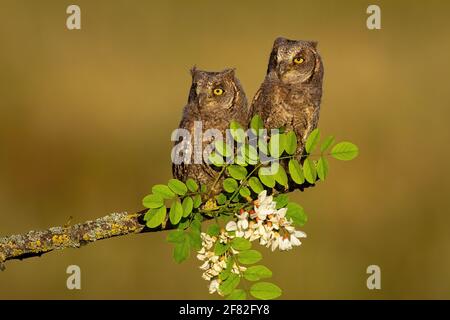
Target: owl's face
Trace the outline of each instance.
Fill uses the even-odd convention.
[[[239,89],[239,86],[236,82],[234,71],[234,69],[229,69],[219,72],[210,72],[198,70],[194,67],[191,71],[192,75],[192,84],[188,102],[196,102],[201,110],[215,110],[231,108],[236,94]]]
[[[268,73],[275,73],[280,80],[284,83],[291,84],[302,83],[310,79],[314,73],[317,63],[320,63],[318,54],[316,50],[317,42],[290,40],[283,38],[277,38],[274,43],[273,49],[269,61]]]

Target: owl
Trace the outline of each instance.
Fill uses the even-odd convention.
[[[296,156],[300,157],[304,151],[305,142],[311,131],[317,127],[319,116],[322,92],[323,68],[322,60],[317,50],[317,42],[297,40],[290,40],[280,37],[275,40],[272,51],[270,55],[266,77],[254,98],[250,109],[253,115],[259,114],[262,118],[267,129],[282,129],[295,132],[298,140]]]
[[[239,81],[235,75],[235,69],[227,69],[220,72],[211,72],[199,70],[194,67],[191,71],[192,81],[187,105],[184,107],[183,114],[179,127],[188,131],[192,137],[188,145],[184,147],[197,152],[194,140],[194,127],[197,132],[200,121],[203,135],[209,129],[214,129],[225,139],[226,129],[228,129],[231,120],[235,120],[246,128],[250,115],[247,100],[243,89]],[[204,184],[210,188],[212,194],[219,194],[222,190],[222,179],[216,180],[219,173],[216,168],[207,164],[204,160],[201,164],[194,160],[195,152],[193,152],[192,156],[188,161],[184,161],[179,164],[174,163],[172,169],[174,177],[182,181],[192,178],[199,183]],[[204,150],[207,145],[211,145],[216,138],[203,136],[200,146]],[[175,141],[175,146],[180,142]]]

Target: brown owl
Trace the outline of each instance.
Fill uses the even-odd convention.
[[[317,51],[317,42],[297,40],[290,40],[280,37],[275,40],[269,61],[267,73],[264,81],[255,96],[251,106],[252,115],[259,114],[262,118],[266,128],[271,129],[283,128],[287,131],[294,131],[299,142],[296,154],[301,156],[307,138],[312,130],[316,128],[318,123],[322,91],[323,67],[321,58]]]
[[[179,127],[188,131],[192,137],[191,141],[183,146],[184,149],[190,149],[193,151],[192,156],[189,160],[179,164],[174,163],[172,169],[174,177],[182,181],[191,178],[210,187],[216,179],[219,173],[205,162],[199,163],[198,158],[198,143],[195,147],[194,134],[194,127],[197,134],[199,129],[199,123],[201,123],[201,129],[203,137],[199,144],[202,150],[213,141],[216,137],[206,137],[207,129],[215,129],[225,140],[225,131],[229,128],[230,120],[235,120],[245,128],[249,120],[249,113],[247,101],[244,91],[238,79],[236,78],[234,69],[229,69],[219,72],[210,72],[198,70],[194,67],[191,71],[192,77],[192,83],[189,95],[188,104],[184,107],[183,114]],[[218,180],[212,189],[212,194],[217,194],[221,192],[222,188],[222,180]],[[176,141],[175,146],[180,142]],[[197,161],[193,158],[197,156]]]

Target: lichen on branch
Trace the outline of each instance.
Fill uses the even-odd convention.
[[[62,226],[54,227],[44,230],[30,231],[24,234],[13,235],[4,237],[0,237],[0,269],[5,270],[4,262],[9,260],[18,259],[23,259],[35,256],[40,256],[45,253],[55,250],[59,250],[67,248],[77,248],[99,240],[106,239],[117,236],[122,236],[130,234],[136,234],[146,232],[157,231],[173,228],[170,224],[153,229],[146,228],[143,218],[147,210],[135,213],[130,213],[124,212],[111,214],[94,220],[76,224],[71,226]]]

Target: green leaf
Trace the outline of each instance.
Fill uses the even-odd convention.
[[[251,295],[258,299],[264,300],[268,300],[277,298],[278,297],[282,294],[282,290],[279,287],[272,283],[266,282],[260,282],[253,284],[250,290]]]
[[[245,141],[245,133],[242,127],[237,121],[233,120],[230,123],[230,133],[231,135],[234,139],[236,141],[239,143],[241,143]]]
[[[225,244],[218,241],[215,243],[214,250],[215,255],[220,256],[224,254],[229,248],[230,247],[229,243]]]
[[[202,205],[202,200],[200,194],[199,196],[198,194],[194,196],[193,199],[193,207],[196,208],[200,207],[201,203]]]
[[[153,209],[158,208],[164,205],[164,201],[162,197],[158,194],[151,194],[144,197],[142,204],[143,202],[144,207]]]
[[[166,238],[166,240],[170,243],[180,243],[184,241],[185,239],[185,235],[183,230],[177,230],[169,232]]]
[[[222,140],[218,140],[214,142],[215,148],[215,150],[222,155],[222,156],[227,157],[231,156],[232,152],[232,151],[231,147],[224,141]]]
[[[220,232],[220,228],[217,224],[213,224],[209,226],[207,230],[207,234],[211,236],[218,236]]]
[[[156,194],[160,196],[164,199],[172,199],[175,197],[175,193],[166,185],[160,184],[158,184],[154,186],[153,185],[152,190],[153,194]]]
[[[297,147],[297,139],[296,135],[294,131],[291,131],[285,134],[285,150],[289,155],[293,155],[296,151]]]
[[[314,163],[308,158],[304,160],[303,167],[303,173],[306,180],[307,181],[310,183],[315,183],[317,175],[317,174]]]
[[[269,168],[260,168],[258,172],[258,176],[261,182],[265,185],[270,188],[273,188],[275,185],[275,180],[273,176],[272,175],[264,174],[264,172],[270,171]],[[264,169],[266,170],[263,170]]]
[[[287,206],[287,210],[286,215],[289,219],[290,217],[296,225],[301,227],[302,226],[307,222],[307,216],[302,207],[296,203],[290,202]]]
[[[212,152],[211,152],[208,158],[209,162],[218,167],[219,167],[223,166],[225,162],[222,156],[218,153],[214,151]]]
[[[268,151],[269,149],[267,141],[263,138],[265,137],[260,137],[258,140],[258,147],[259,151],[266,155],[270,154],[269,153]]]
[[[238,187],[238,183],[235,179],[231,178],[228,178],[224,180],[223,185],[225,191],[229,193],[231,193],[235,191]]]
[[[172,203],[169,213],[169,218],[172,225],[177,225],[183,216],[183,209],[181,204],[179,200],[174,200]]]
[[[234,289],[226,298],[226,300],[246,300],[246,294],[244,290],[242,289]]]
[[[188,178],[186,181],[186,185],[188,189],[192,192],[196,192],[198,189],[198,185],[196,181],[191,178]]]
[[[186,194],[187,190],[187,186],[184,183],[177,179],[170,179],[168,183],[169,188],[175,193],[182,196]]]
[[[184,230],[189,227],[190,223],[190,219],[186,218],[182,218],[178,224],[177,229],[180,230]]]
[[[189,197],[184,198],[182,202],[183,217],[188,217],[192,211],[193,210],[193,206],[194,202],[192,198],[188,196]]]
[[[317,172],[318,176],[322,181],[325,180],[328,174],[329,168],[328,160],[326,158],[322,157],[321,156],[317,164]]]
[[[352,160],[358,156],[359,151],[358,147],[354,144],[350,142],[340,142],[333,147],[331,152],[330,154],[336,159],[346,161]]]
[[[278,165],[278,169],[274,175],[274,178],[279,184],[283,186],[287,186],[288,182],[287,174],[286,173],[284,168],[279,164]]]
[[[247,172],[246,168],[243,167],[238,165],[230,165],[227,169],[227,170],[231,177],[232,177],[237,180],[243,180],[247,176]]]
[[[244,186],[240,188],[239,193],[241,196],[245,198],[250,196],[251,194],[251,192],[249,188],[245,186]]]
[[[251,177],[248,181],[248,183],[250,187],[254,192],[258,194],[264,190],[264,188],[260,181],[257,177]]]
[[[231,247],[234,249],[239,251],[248,250],[250,249],[252,245],[250,241],[246,239],[239,237],[235,237],[231,242]]]
[[[288,166],[289,172],[292,179],[296,184],[301,184],[305,181],[301,165],[300,164],[296,159],[290,159]]]
[[[264,124],[262,119],[259,115],[255,115],[251,120],[250,125],[250,127],[256,136],[259,135],[259,130],[264,129]]]
[[[232,119],[229,126],[230,130],[244,129],[243,128],[240,123],[233,119],[233,121]]]
[[[239,262],[243,264],[253,264],[261,260],[262,258],[262,256],[260,252],[255,250],[244,250],[246,251],[242,251],[237,255],[238,257]]]
[[[246,280],[253,281],[258,281],[265,278],[269,278],[272,277],[272,271],[266,267],[262,265],[255,265],[257,266],[253,266],[249,267],[245,270],[243,275]]]
[[[203,184],[201,184],[201,193],[207,193],[208,189],[207,185]]]
[[[219,287],[219,291],[224,295],[228,295],[229,294],[238,286],[240,281],[240,277],[237,274],[233,273],[225,280],[225,281],[221,283]]]
[[[231,257],[227,259],[227,263],[226,267],[219,275],[219,279],[222,280],[222,281],[227,279],[231,274],[233,265],[234,265],[234,261]]]
[[[202,247],[202,241],[200,233],[193,231],[195,230],[190,230],[192,231],[188,233],[188,235],[190,242],[191,247],[195,249],[196,250],[200,250]]]
[[[195,232],[199,234],[201,233],[202,219],[203,219],[200,213],[197,213],[195,216],[193,221],[191,222],[190,229],[193,232]]]
[[[146,215],[145,218],[147,227],[151,228],[155,228],[159,226],[165,220],[166,214],[166,208],[167,207],[163,206],[162,207],[155,209],[150,209]]]
[[[190,254],[190,241],[189,239],[185,234],[184,241],[176,244],[174,248],[173,255],[174,260],[178,263],[182,262],[188,258]]]
[[[245,152],[243,148],[245,146],[240,146],[237,151],[237,154],[235,158],[234,163],[240,166],[246,167],[248,165],[245,156],[244,152]]]
[[[318,143],[320,139],[320,132],[318,128],[316,128],[310,133],[306,141],[305,148],[307,153],[310,154],[314,149]]]
[[[269,149],[271,156],[276,157],[274,158],[279,158],[283,152],[285,148],[285,136],[281,134],[276,134],[272,136],[271,137],[269,143]]]
[[[227,199],[227,197],[222,193],[220,193],[220,194],[216,196],[216,200],[219,205],[222,205],[226,203]]]
[[[326,151],[334,142],[335,140],[334,136],[328,136],[322,143],[320,149],[322,153]]]
[[[279,209],[284,207],[288,204],[289,200],[288,196],[285,194],[280,194],[274,198],[274,200],[276,203],[276,209]]]
[[[257,150],[254,146],[247,144],[240,146],[240,152],[245,159],[247,163],[252,164],[256,164],[258,160],[258,154]]]

